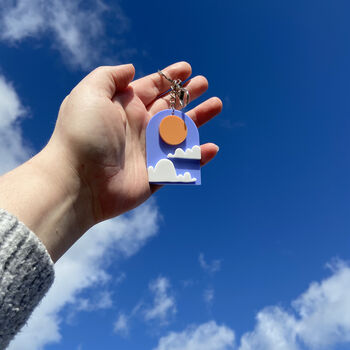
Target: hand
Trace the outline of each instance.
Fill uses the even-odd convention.
[[[94,223],[116,216],[137,206],[146,200],[157,187],[149,184],[146,166],[145,137],[145,132],[148,122],[152,116],[161,110],[169,108],[169,96],[157,98],[163,93],[169,89],[169,82],[157,73],[152,74],[131,83],[135,73],[132,64],[113,67],[99,67],[81,81],[66,98],[62,104],[54,134],[51,143],[64,148],[70,159],[73,167],[81,180],[89,189],[91,196],[91,202],[92,214]],[[217,98],[211,98],[187,113],[199,127],[220,112],[223,103]],[[187,80],[191,73],[191,66],[187,63],[181,62],[164,69],[164,73],[173,79]],[[193,100],[207,90],[208,84],[204,77],[199,76],[190,80],[186,86]],[[213,144],[202,145],[202,163],[204,164],[214,157],[219,148]]]
[[[110,67],[99,67],[82,80],[63,101],[54,132],[47,146],[30,160],[0,178],[0,206],[15,215],[33,231],[45,245],[54,262],[57,261],[91,226],[105,219],[116,216],[133,208],[145,201],[159,186],[151,186],[148,181],[145,148],[145,132],[148,121],[156,113],[169,107],[169,96],[158,97],[169,89],[169,82],[156,73],[130,83],[134,76],[134,67],[129,65]],[[220,112],[222,105],[218,98],[211,98],[187,113],[199,127]],[[164,69],[164,73],[171,78],[185,80],[191,75],[191,68],[189,64],[181,62]],[[201,95],[208,87],[207,80],[203,77],[199,76],[190,80],[187,85],[192,100]],[[206,163],[216,155],[218,148],[215,144],[202,145],[202,164]]]

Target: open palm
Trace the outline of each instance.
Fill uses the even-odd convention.
[[[67,97],[62,104],[57,123],[51,142],[59,141],[76,172],[83,183],[88,187],[91,194],[91,204],[95,222],[113,217],[133,208],[145,201],[158,187],[149,184],[146,166],[145,135],[146,127],[151,117],[158,112],[169,107],[169,96],[158,97],[169,89],[169,82],[156,73],[131,82],[134,76],[134,69],[132,65],[124,65],[113,67],[101,67],[95,70],[80,82]],[[218,98],[211,98],[187,113],[193,119],[198,127],[220,112],[222,105]],[[171,78],[185,80],[191,75],[191,66],[187,63],[181,62],[170,66],[162,71]],[[188,81],[186,87],[189,91],[192,101],[206,91],[208,86],[207,80],[200,75]],[[214,157],[219,147],[213,144],[206,144],[201,146],[202,150],[202,164],[206,163]]]

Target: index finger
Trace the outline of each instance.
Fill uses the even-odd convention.
[[[144,77],[134,81],[130,85],[132,86],[135,93],[141,100],[144,104],[146,106],[155,100],[158,96],[170,89],[170,82],[168,81],[157,72]],[[163,73],[168,77],[173,80],[178,79],[185,80],[191,75],[192,71],[191,65],[186,62],[180,62],[173,64],[162,70]]]

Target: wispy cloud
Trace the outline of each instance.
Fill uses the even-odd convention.
[[[75,306],[75,310],[78,311],[92,311],[111,308],[113,304],[112,295],[111,291],[104,291],[99,292],[91,299],[82,297],[78,299]]]
[[[212,288],[208,288],[206,289],[205,289],[203,294],[203,298],[206,304],[211,305],[214,299],[214,289]]]
[[[149,292],[151,293],[152,301],[151,303],[141,299],[133,308],[129,313],[120,312],[116,321],[114,324],[114,332],[122,336],[129,335],[130,329],[132,324],[136,318],[141,318],[141,321],[152,322],[152,326],[156,325],[163,326],[168,324],[171,317],[177,312],[175,299],[172,294],[170,282],[166,277],[159,276],[159,277],[151,281],[148,286]]]
[[[113,304],[112,293],[107,290],[99,290],[101,286],[96,286],[98,287],[92,289],[91,297],[87,297],[79,296],[77,297],[75,302],[69,305],[69,308],[66,308],[67,314],[64,318],[65,323],[68,325],[72,325],[76,324],[75,318],[79,313],[84,312],[95,312],[99,310],[108,309],[112,308]],[[86,290],[90,291],[89,289]]]
[[[117,2],[112,6],[108,6],[99,0],[91,0],[84,2],[80,1],[58,0],[20,0],[16,1],[8,0],[4,0],[1,5],[0,14],[0,25],[2,29],[0,33],[0,38],[4,41],[14,44],[28,38],[39,38],[45,35],[50,35],[53,39],[53,47],[59,51],[66,61],[73,66],[77,66],[83,69],[88,69],[99,60],[104,49],[104,34],[105,30],[103,20],[104,13],[108,13],[114,15],[115,21],[120,33],[127,29],[129,22]]]
[[[176,313],[176,305],[175,300],[170,291],[170,283],[168,279],[164,277],[159,277],[150,283],[149,288],[153,296],[153,305],[145,310],[145,320],[158,320],[163,323],[167,323],[170,316]]]
[[[31,152],[30,148],[25,143],[22,137],[22,134],[19,122],[22,117],[24,117],[26,110],[22,105],[20,99],[15,90],[12,83],[8,82],[5,77],[0,75],[0,160],[1,158],[0,167],[0,174],[10,170],[24,161],[28,159]]]
[[[129,327],[130,329],[129,322],[129,318],[126,314],[122,313],[119,313],[118,317],[115,323],[114,324],[114,332],[120,335],[125,337],[126,336],[129,334]]]
[[[204,271],[208,273],[213,274],[216,272],[220,271],[221,267],[221,260],[212,260],[211,262],[207,262],[204,257],[204,254],[200,252],[198,260],[201,267]]]
[[[172,332],[160,339],[158,345],[154,350],[228,350],[233,348],[235,336],[233,331],[224,325],[219,325],[214,320],[197,326],[191,326],[180,332]]]

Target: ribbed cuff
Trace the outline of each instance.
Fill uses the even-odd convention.
[[[53,282],[54,278],[54,265],[45,247],[36,235],[15,217],[4,210],[0,209],[0,349],[6,348],[10,341],[25,323],[34,309],[39,303],[46,293]]]

